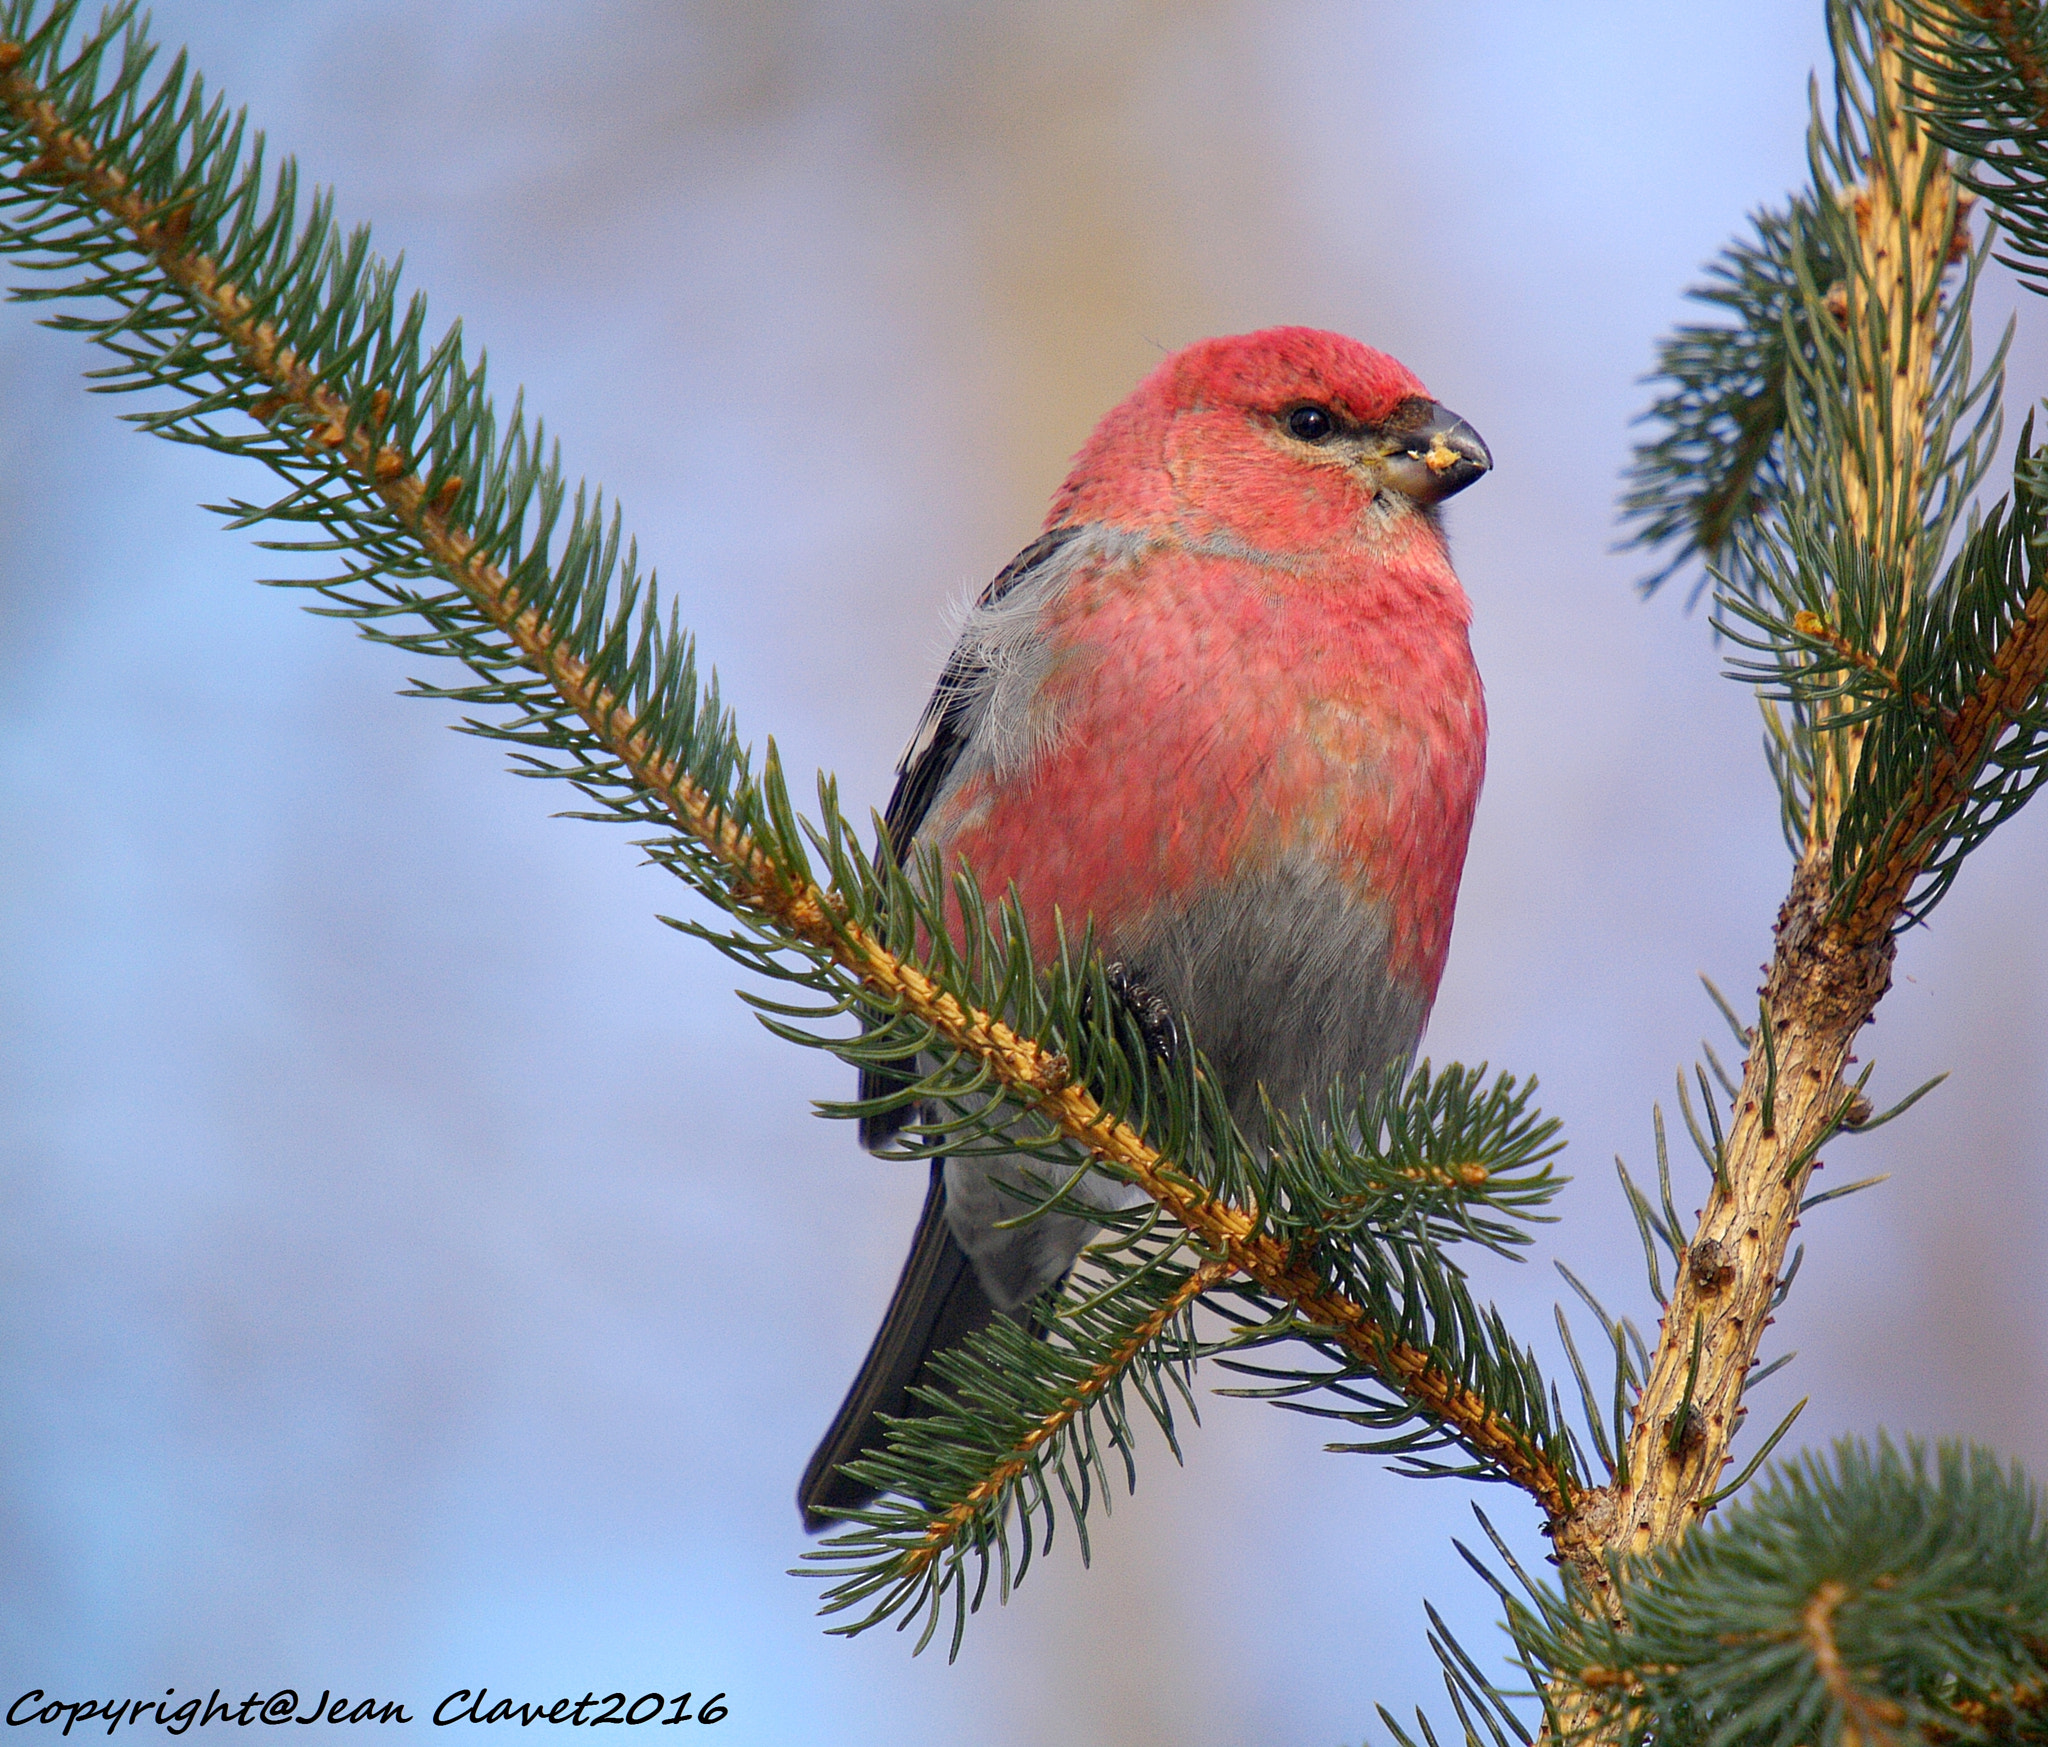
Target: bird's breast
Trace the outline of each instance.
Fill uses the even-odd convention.
[[[1464,596],[1433,546],[1412,563],[1340,564],[1294,572],[1229,556],[1170,549],[1078,578],[1047,610],[1042,664],[1029,709],[1031,754],[1018,769],[977,771],[935,807],[928,834],[973,866],[990,894],[1015,882],[1040,951],[1051,944],[1055,909],[1073,936],[1087,916],[1107,943],[1134,947],[1215,914],[1241,950],[1255,950],[1266,911],[1274,937],[1305,938],[1299,904],[1259,904],[1242,894],[1316,891],[1314,908],[1367,918],[1382,942],[1373,956],[1426,1006],[1441,971],[1460,869],[1483,766],[1485,711],[1466,638]]]

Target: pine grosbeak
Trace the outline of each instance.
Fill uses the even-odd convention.
[[[1490,467],[1486,445],[1394,359],[1331,332],[1286,328],[1198,343],[1170,357],[1096,428],[1055,497],[1043,531],[979,598],[901,765],[886,820],[897,854],[927,845],[974,868],[985,893],[1016,887],[1037,950],[1091,918],[1115,987],[1205,1053],[1239,1123],[1255,1138],[1264,1126],[1260,1091],[1287,1109],[1412,1057],[1439,980],[1484,759],[1485,705],[1468,644],[1469,605],[1450,564],[1436,506]],[[876,1415],[914,1415],[927,1359],[1003,1313],[1025,1320],[1097,1228],[1064,1212],[1002,1230],[1026,1205],[998,1183],[1037,1182],[1024,1163],[958,1158],[936,1164],[910,1258],[862,1371],[804,1477],[798,1499],[810,1528],[873,1495],[836,1469],[882,1440]],[[1136,1192],[1093,1176],[1080,1192],[1096,1206],[1126,1205]],[[901,1110],[862,1126],[874,1147],[915,1117]]]

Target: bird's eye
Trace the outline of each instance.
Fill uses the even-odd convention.
[[[1319,442],[1332,434],[1337,426],[1333,416],[1326,408],[1315,405],[1304,405],[1294,409],[1285,417],[1286,429],[1295,437],[1306,442]]]

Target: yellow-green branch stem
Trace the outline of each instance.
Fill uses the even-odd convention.
[[[1202,1294],[1238,1271],[1228,1262],[1207,1262],[1196,1269],[1049,1413],[1034,1424],[1006,1458],[979,1481],[964,1498],[931,1521],[920,1540],[902,1555],[902,1576],[913,1576],[929,1567],[987,1503],[1026,1471],[1035,1453],[1091,1405],[1137,1355]]]
[[[1556,1544],[1595,1602],[1621,1618],[1608,1561],[1675,1543],[1706,1508],[1742,1418],[1741,1402],[1816,1152],[1850,1104],[1842,1076],[1854,1040],[1890,984],[1894,929],[1948,817],[1968,796],[1998,738],[2048,681],[2048,590],[2032,594],[1973,697],[1940,724],[1946,751],[1888,832],[1889,857],[1842,903],[1833,883],[1834,833],[1858,771],[1860,728],[1828,729],[1804,846],[1779,916],[1757,1024],[1768,1031],[1749,1052],[1715,1176],[1666,1308],[1626,1453],[1626,1481],[1585,1496],[1555,1530]],[[1876,59],[1882,151],[1853,207],[1862,261],[1852,264],[1848,304],[1853,414],[1869,452],[1898,458],[1897,479],[1847,478],[1856,532],[1882,554],[1913,531],[1895,507],[1914,498],[1926,446],[1933,295],[1953,248],[1952,186],[1937,149],[1912,118],[1895,1],[1880,20]],[[1811,614],[1807,634],[1828,631],[1824,620]]]
[[[155,208],[70,128],[49,100],[19,73],[23,45],[0,42],[0,100],[34,135],[41,150],[31,174],[70,185],[117,222],[230,343],[261,388],[248,410],[267,424],[287,417],[368,486],[417,539],[439,573],[461,588],[676,823],[725,867],[732,898],[850,970],[886,1002],[925,1021],[944,1042],[981,1062],[1072,1139],[1146,1189],[1230,1275],[1244,1274],[1332,1336],[1361,1366],[1450,1426],[1469,1447],[1495,1461],[1558,1519],[1573,1498],[1569,1478],[1473,1392],[1435,1366],[1428,1353],[1393,1337],[1360,1306],[1330,1289],[1288,1244],[1257,1234],[1250,1215],[1201,1193],[1128,1124],[1110,1116],[1084,1088],[1069,1084],[1065,1059],[955,996],[846,916],[832,895],[778,867],[684,770],[662,758],[623,700],[606,690],[562,644],[561,632],[528,603],[446,512],[453,494],[430,494],[407,456],[378,437],[381,414],[353,423],[347,403],[307,368],[272,324],[256,317],[250,298],[190,243],[188,212]]]

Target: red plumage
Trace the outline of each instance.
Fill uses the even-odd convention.
[[[1087,922],[1136,999],[1163,1004],[1208,1058],[1241,1124],[1257,1139],[1263,1098],[1317,1110],[1332,1081],[1370,1081],[1412,1053],[1445,964],[1460,873],[1483,772],[1487,719],[1467,636],[1470,608],[1450,563],[1435,505],[1491,465],[1484,444],[1395,360],[1340,335],[1285,328],[1196,344],[1167,359],[1092,433],[1054,499],[1044,535],[982,597],[904,762],[889,817],[899,853],[923,843],[971,866],[991,896],[1015,885],[1039,953]],[[808,1523],[869,1496],[834,1470],[878,1439],[877,1414],[906,1414],[929,1354],[999,1313],[1028,1318],[1032,1299],[1061,1278],[1094,1228],[1078,1213],[1013,1224],[1019,1203],[1000,1186],[1036,1180],[1030,1162],[972,1159],[936,1167],[923,1223],[883,1330],[800,1492]],[[1101,1208],[1124,1204],[1123,1186],[1091,1178],[1078,1193]]]
[[[1149,548],[1138,560],[1078,577],[1045,611],[1052,660],[1037,708],[1057,729],[1052,749],[1020,773],[972,777],[935,813],[925,834],[974,866],[990,894],[1016,883],[1040,947],[1051,941],[1053,908],[1113,936],[1158,904],[1262,866],[1286,849],[1316,846],[1394,912],[1390,969],[1432,999],[1448,949],[1455,896],[1484,765],[1486,710],[1466,634],[1471,612],[1434,519],[1408,513],[1386,524],[1372,513],[1379,495],[1351,469],[1308,463],[1250,424],[1246,414],[1319,403],[1370,426],[1427,391],[1398,361],[1343,336],[1297,327],[1198,343],[1169,358],[1096,428],[1055,498],[1047,529],[1092,523],[1145,537]]]

